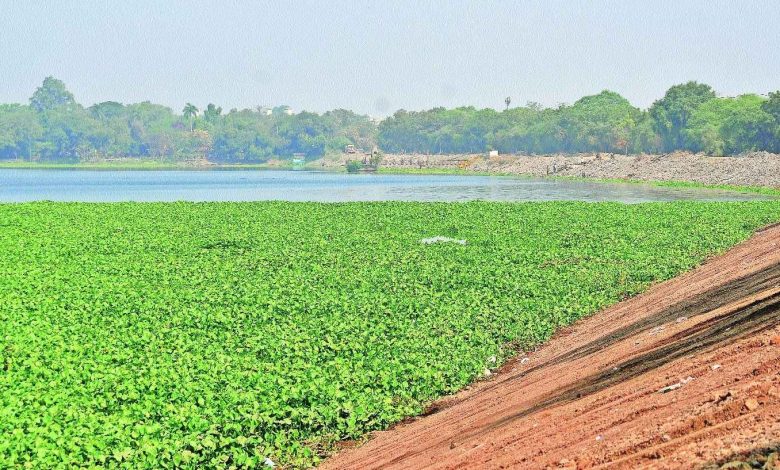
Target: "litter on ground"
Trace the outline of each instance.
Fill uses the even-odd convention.
[[[434,237],[421,239],[420,242],[423,244],[447,243],[454,243],[462,245],[466,245],[467,241],[464,239],[456,239],[448,237],[440,236],[436,236]]]

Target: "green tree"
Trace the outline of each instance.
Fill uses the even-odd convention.
[[[210,102],[205,109],[203,113],[203,117],[206,122],[210,124],[214,124],[218,121],[221,116],[222,112],[222,108],[217,106]]]
[[[36,144],[36,150],[41,158],[49,160],[59,160],[78,161],[82,159],[95,157],[97,152],[94,142],[100,142],[105,140],[93,117],[80,105],[76,101],[63,82],[50,76],[45,78],[41,86],[36,89],[30,99],[30,105],[38,114],[42,129],[42,136]]]
[[[652,119],[648,112],[642,112],[635,124],[631,132],[630,142],[630,151],[636,153],[647,152],[656,153],[661,151],[663,147],[661,139],[654,129],[654,124]]]
[[[31,161],[35,141],[43,135],[43,129],[36,114],[30,107],[16,104],[0,105],[0,158],[25,158]]]
[[[762,110],[773,117],[773,123],[769,124],[770,143],[766,148],[774,152],[780,152],[780,91],[778,91],[769,93],[769,99],[762,104]]]
[[[112,101],[108,101],[96,104],[89,107],[88,110],[93,117],[100,120],[108,120],[122,118],[125,113],[125,107],[120,103]]]
[[[780,123],[780,90],[775,92],[769,92],[769,99],[762,103],[761,107],[763,111],[771,115],[776,121]]]
[[[286,141],[286,145],[279,150],[283,156],[289,156],[296,153],[304,153],[308,157],[317,157],[323,155],[327,144],[327,135],[333,135],[333,130],[327,121],[323,120],[320,116],[314,113],[302,112],[295,115],[286,115],[278,116],[277,135]]]
[[[691,117],[685,130],[686,142],[688,148],[695,151],[702,151],[716,155],[733,154],[751,150],[766,149],[772,144],[771,127],[773,120],[772,116],[761,108],[766,99],[751,93],[734,98],[720,98],[711,100],[697,108]]]
[[[95,148],[102,156],[121,157],[133,156],[133,142],[130,131],[128,108],[119,102],[107,101],[90,106],[87,110],[96,123],[94,131],[90,139]]]
[[[560,109],[561,115],[570,117],[570,128],[576,137],[569,151],[592,151],[627,152],[629,146],[632,133],[640,114],[640,110],[632,106],[628,100],[614,92],[606,90],[596,95],[583,97],[570,107]]]
[[[371,149],[377,145],[377,128],[375,123],[366,116],[357,114],[351,111],[343,109],[337,109],[325,113],[321,118],[327,121],[327,128],[331,130],[332,134],[328,136],[328,142],[327,149],[331,151],[343,151],[344,147],[349,144],[353,144],[360,148],[367,149]]]
[[[263,113],[249,110],[236,111],[232,109],[221,121],[213,136],[213,143],[209,155],[210,160],[222,162],[262,162],[266,161],[278,152],[278,148],[282,147],[285,141],[273,131],[274,121]]]
[[[685,130],[691,117],[697,108],[707,102],[716,98],[715,91],[708,85],[691,81],[684,84],[672,86],[665,94],[663,98],[654,102],[649,111],[655,123],[655,127],[662,139],[665,150],[670,151],[680,149],[686,149],[686,139]]]
[[[170,108],[148,102],[127,105],[127,115],[129,130],[132,141],[131,156],[146,156],[163,159],[173,157],[176,153],[176,135],[184,132],[184,126],[178,119]]]
[[[44,80],[41,86],[37,88],[30,99],[30,104],[33,109],[38,112],[43,112],[63,107],[71,107],[76,104],[74,97],[67,89],[63,82],[51,76],[47,76]]]
[[[63,160],[77,162],[84,159],[96,157],[97,150],[92,139],[97,130],[96,124],[87,111],[77,104],[71,107],[61,107],[49,110],[44,114],[43,123],[44,132],[40,143],[38,147],[39,153],[44,160]]]
[[[488,141],[490,147],[503,153],[514,153],[519,151],[528,152],[535,146],[536,142],[535,136],[531,133],[531,128],[533,124],[541,121],[542,107],[536,107],[536,103],[530,103],[523,107],[518,107],[504,111],[499,117]]]

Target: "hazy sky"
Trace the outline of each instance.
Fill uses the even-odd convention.
[[[0,0],[0,102],[25,102],[47,74],[62,79],[83,105],[112,99],[128,103],[147,100],[172,106],[178,112],[188,100],[201,107],[212,101],[226,109],[285,104],[299,110],[321,111],[341,107],[381,117],[399,108],[412,109],[465,105],[500,108],[508,94],[518,106],[532,100],[551,106],[611,88],[641,107],[647,107],[672,84],[694,79],[708,83],[724,96],[780,89],[780,0],[686,1],[577,1],[573,0],[507,1],[273,1],[39,1]]]

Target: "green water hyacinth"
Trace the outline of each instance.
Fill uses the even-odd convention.
[[[780,219],[780,201],[734,203],[681,202],[640,204],[557,202],[533,203],[138,203],[102,204],[48,202],[0,205],[0,467],[58,468],[83,467],[138,468],[258,468],[272,461],[285,468],[310,467],[333,450],[336,441],[359,438],[423,410],[433,399],[456,391],[499,366],[509,356],[547,340],[556,329],[691,268],[749,236],[755,229]],[[430,237],[446,237],[468,243],[420,243]]]

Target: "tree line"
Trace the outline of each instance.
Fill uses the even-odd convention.
[[[112,158],[151,158],[163,160],[207,159],[216,162],[260,162],[299,155],[314,159],[329,152],[340,152],[349,144],[369,150],[376,144],[386,152],[447,153],[477,153],[495,149],[503,153],[572,153],[576,152],[651,153],[684,150],[722,155],[758,150],[780,152],[780,91],[764,96],[749,94],[729,98],[718,97],[709,85],[692,82],[673,86],[647,110],[641,110],[615,92],[607,91],[581,98],[573,104],[548,109],[536,103],[510,109],[508,97],[504,111],[466,107],[420,111],[400,110],[377,124],[368,117],[341,109],[320,114],[308,112],[293,113],[287,106],[236,110],[224,113],[220,107],[210,103],[202,110],[188,103],[179,114],[167,107],[147,102],[127,105],[111,101],[83,108],[60,80],[48,76],[26,104],[0,104],[0,159],[76,162]]]
[[[13,104],[0,105],[0,159],[13,159],[72,162],[131,157],[167,160],[181,160],[205,158],[217,162],[264,162],[271,158],[299,155],[314,159],[328,151],[341,151],[347,145],[372,146],[376,139],[376,124],[368,117],[340,109],[320,114],[307,112],[293,113],[285,106],[239,110],[234,109],[224,114],[221,107],[209,103],[202,111],[189,102],[179,115],[168,107],[148,102],[126,105],[111,101],[96,104],[86,108],[78,104],[63,82],[48,76],[30,98],[29,105]]]
[[[379,124],[379,144],[385,150],[391,152],[455,153],[472,153],[495,149],[503,153],[528,153],[532,154],[590,152],[635,153],[653,153],[683,150],[719,155],[735,154],[756,150],[780,152],[780,91],[769,94],[768,98],[753,94],[719,99],[710,86],[692,81],[672,87],[647,110],[640,110],[619,94],[609,91],[582,98],[571,105],[561,105],[555,108],[544,108],[535,103],[502,111],[464,107],[453,109],[436,108],[420,112],[399,111]]]

